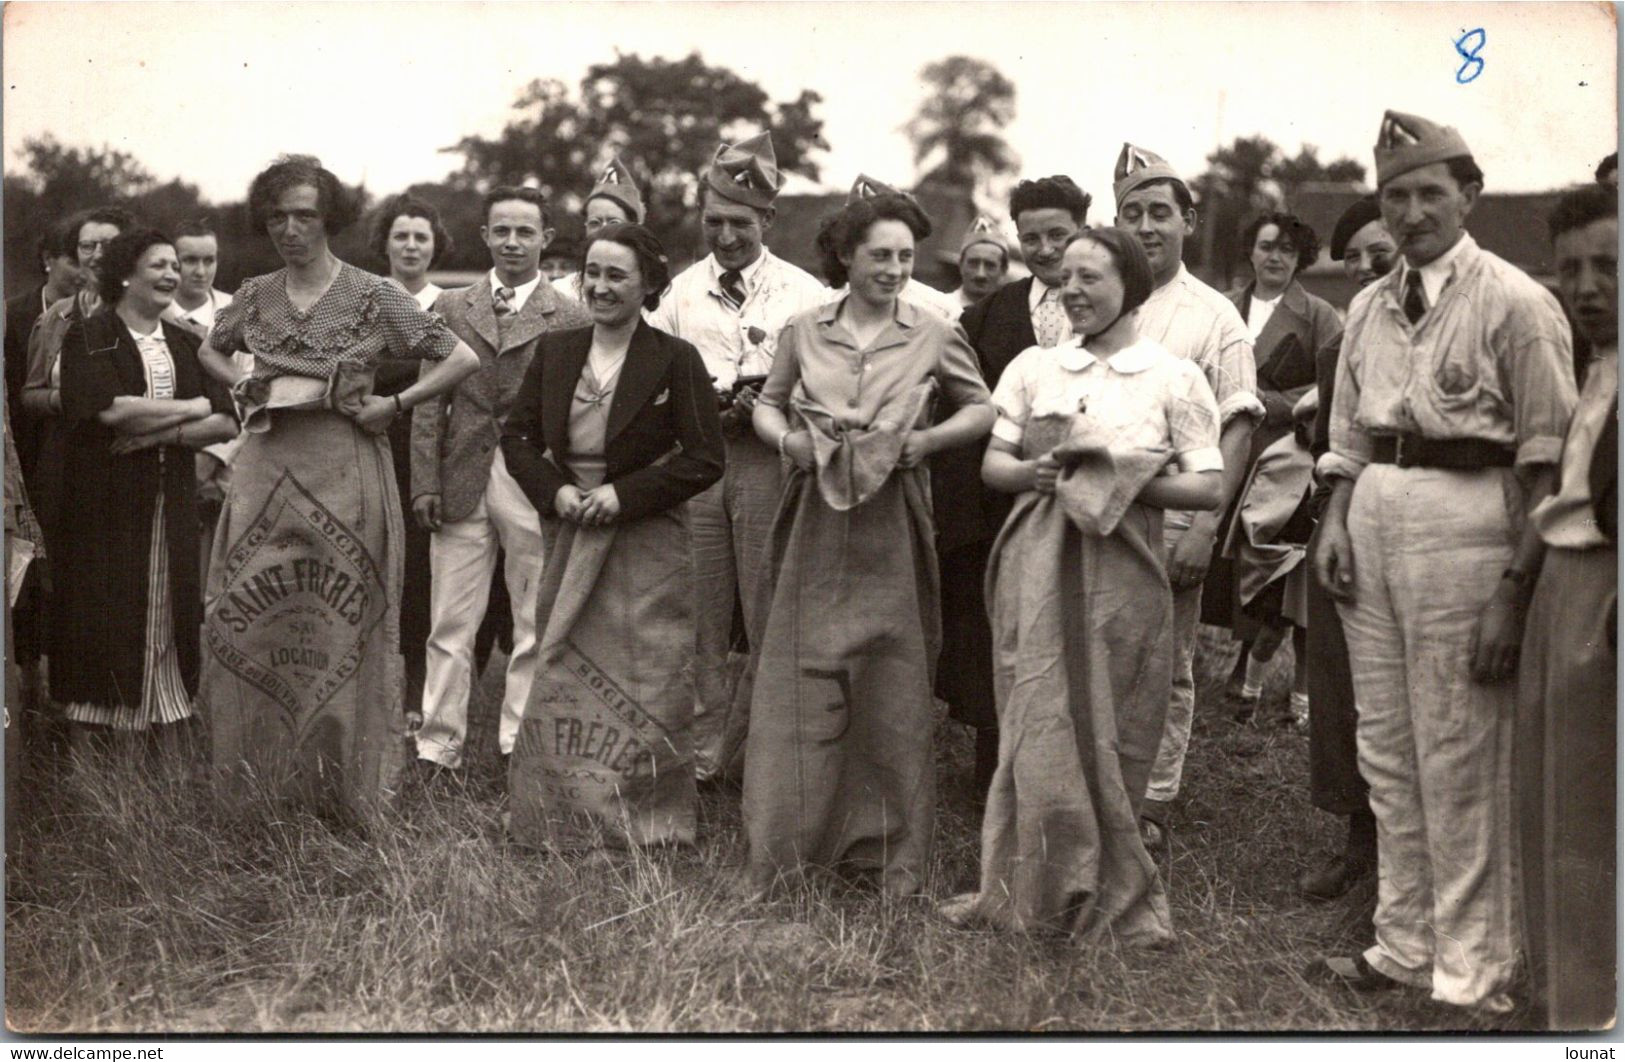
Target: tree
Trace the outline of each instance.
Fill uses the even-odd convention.
[[[1303,145],[1296,157],[1288,157],[1273,141],[1262,135],[1236,138],[1230,145],[1220,147],[1207,156],[1208,168],[1191,183],[1200,205],[1202,233],[1201,250],[1196,267],[1220,284],[1227,284],[1242,266],[1246,249],[1241,244],[1242,229],[1262,210],[1289,209],[1296,195],[1308,184],[1330,182],[1357,185],[1365,179],[1365,168],[1357,161],[1345,158],[1322,164],[1315,145]]]
[[[38,207],[49,215],[58,216],[93,204],[126,203],[154,187],[157,180],[133,156],[106,146],[95,148],[66,146],[47,134],[24,140],[21,151],[25,170],[39,197]]]
[[[1015,85],[986,61],[958,54],[926,65],[919,76],[929,92],[915,116],[905,127],[914,144],[916,166],[923,166],[929,159],[937,160],[922,176],[922,181],[937,181],[972,189],[991,176],[1016,170],[1020,159],[1006,142],[1002,131],[1015,116]]]
[[[693,247],[698,233],[689,216],[697,200],[699,178],[718,144],[770,129],[780,167],[816,178],[819,171],[812,152],[827,148],[815,109],[822,97],[805,90],[794,100],[773,104],[762,89],[726,67],[709,66],[697,51],[678,61],[618,54],[613,61],[592,65],[582,79],[577,100],[556,80],[533,81],[514,104],[522,116],[508,123],[497,138],[465,137],[448,150],[464,155],[463,168],[451,181],[473,188],[532,180],[552,199],[569,208],[577,208],[611,154],[618,152],[633,169],[645,193],[650,225],[672,249]]]

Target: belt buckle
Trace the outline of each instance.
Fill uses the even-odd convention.
[[[1406,468],[1410,467],[1407,457],[1406,435],[1403,433],[1395,435],[1395,465],[1399,468]]]

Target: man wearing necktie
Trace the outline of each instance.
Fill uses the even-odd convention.
[[[931,458],[933,509],[941,586],[943,645],[936,680],[936,694],[948,704],[952,719],[977,731],[972,787],[979,801],[985,796],[998,760],[998,728],[993,689],[992,637],[982,585],[991,546],[1011,508],[1011,496],[987,489],[980,478],[985,442],[940,452]],[[1071,337],[1070,325],[1059,302],[1061,261],[1067,241],[1085,225],[1092,198],[1064,174],[1021,181],[1010,196],[1009,213],[1016,226],[1023,259],[1032,276],[1002,286],[963,311],[960,322],[977,354],[986,385],[994,389],[1006,365],[1031,346],[1055,347]]]
[[[1403,256],[1401,267],[1354,296],[1344,334],[1330,420],[1330,449],[1318,464],[1332,488],[1314,558],[1317,577],[1337,602],[1347,638],[1358,711],[1357,748],[1377,824],[1379,885],[1373,945],[1360,955],[1325,958],[1310,968],[1311,977],[1360,989],[1413,986],[1447,1003],[1505,1013],[1519,953],[1512,875],[1511,768],[1519,627],[1531,572],[1518,533],[1554,487],[1554,470],[1576,399],[1569,331],[1557,302],[1540,284],[1478,245],[1462,227],[1482,188],[1483,175],[1459,132],[1417,116],[1388,111],[1375,150],[1379,209]]]
[[[537,590],[544,562],[539,516],[508,471],[498,445],[501,428],[543,333],[588,326],[592,322],[583,309],[542,281],[538,260],[553,236],[546,199],[535,188],[497,187],[484,197],[485,223],[480,232],[493,258],[493,271],[468,288],[443,292],[432,307],[480,357],[481,369],[461,382],[445,401],[425,402],[413,410],[411,475],[414,516],[430,531],[430,633],[426,649],[421,726],[415,738],[419,759],[451,769],[462,766],[477,633],[484,618],[499,548],[505,557],[505,580],[512,611],[513,649],[509,658],[498,735],[500,753],[511,754],[532,684],[537,648],[535,629]]]
[[[693,732],[697,774],[704,781],[738,767],[730,762],[742,748],[750,695],[749,683],[741,680],[741,660],[729,661],[736,592],[748,632],[755,631],[757,586],[765,545],[782,488],[780,457],[756,437],[749,421],[760,383],[735,386],[742,378],[765,377],[772,364],[779,334],[791,316],[824,303],[831,295],[818,279],[772,254],[762,242],[774,219],[774,202],[782,183],[770,137],[764,133],[734,145],[720,144],[702,185],[702,228],[710,253],[674,278],[670,293],[648,317],[650,325],[690,342],[698,349],[718,391],[726,448],[724,479],[687,502],[696,589],[696,718]]]

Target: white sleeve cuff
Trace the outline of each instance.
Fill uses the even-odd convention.
[[[1257,423],[1263,420],[1266,412],[1263,404],[1255,394],[1247,391],[1237,391],[1228,396],[1219,406],[1220,422],[1222,426],[1228,424],[1231,419],[1240,414],[1246,414]]]
[[[1221,451],[1216,447],[1206,447],[1183,452],[1178,455],[1178,464],[1182,472],[1194,472],[1223,471],[1223,460]]]
[[[1011,445],[1019,447],[1023,440],[1024,430],[1023,426],[1000,414],[992,431],[992,437]]]

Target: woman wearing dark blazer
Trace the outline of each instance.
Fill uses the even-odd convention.
[[[1244,606],[1238,597],[1236,515],[1252,482],[1253,471],[1265,449],[1293,431],[1293,405],[1316,385],[1317,358],[1335,356],[1343,330],[1337,311],[1324,300],[1306,291],[1297,279],[1300,270],[1316,261],[1321,243],[1312,228],[1291,213],[1264,212],[1249,224],[1243,235],[1255,280],[1230,295],[1253,337],[1259,396],[1266,408],[1265,420],[1253,431],[1245,483],[1221,524],[1231,530],[1219,539],[1222,557],[1217,557],[1203,588],[1203,622],[1230,627],[1243,646],[1227,690],[1237,719],[1250,719],[1261,692],[1261,675],[1290,628],[1299,659],[1293,686],[1294,715],[1307,714],[1303,638],[1307,609],[1307,565],[1274,581]],[[1305,505],[1276,536],[1277,543],[1306,543],[1313,519]],[[1291,722],[1283,712],[1275,721]]]
[[[108,244],[99,277],[103,310],[70,325],[61,348],[61,406],[67,430],[59,530],[54,550],[52,694],[71,723],[73,743],[82,748],[94,727],[129,733],[190,718],[199,675],[199,631],[202,619],[193,452],[236,435],[229,395],[199,367],[197,337],[159,317],[179,283],[179,265],[170,238],[150,229],[122,233]]]
[[[647,325],[639,311],[654,308],[669,282],[669,266],[658,239],[640,225],[601,228],[588,241],[582,271],[583,294],[594,326],[543,337],[504,429],[501,446],[509,470],[541,516],[547,561],[538,595],[538,670],[510,766],[511,833],[522,844],[564,848],[694,841],[696,790],[690,734],[694,713],[692,569],[682,503],[722,477],[724,450],[714,393],[701,357],[691,344]]]

